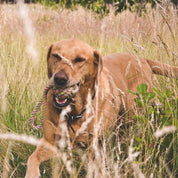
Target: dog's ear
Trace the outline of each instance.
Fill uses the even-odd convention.
[[[100,72],[101,71],[103,67],[103,63],[101,55],[97,50],[94,50],[94,64],[96,64],[98,68],[99,74]]]
[[[49,62],[49,57],[50,59],[51,52],[53,45],[54,44],[51,44],[48,50],[47,58],[47,62],[48,74],[48,76],[49,80],[52,76],[52,73],[51,66]]]

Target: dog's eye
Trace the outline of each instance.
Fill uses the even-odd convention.
[[[61,57],[57,54],[53,54],[53,55],[59,62],[61,59]]]
[[[74,62],[76,63],[85,61],[85,59],[80,57],[76,57],[78,58],[75,58]]]

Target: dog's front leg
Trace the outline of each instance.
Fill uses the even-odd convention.
[[[41,177],[40,174],[40,172],[39,167],[42,162],[47,160],[51,158],[55,153],[56,151],[56,147],[55,147],[48,142],[43,138],[41,143],[37,148],[33,154],[29,157],[27,164],[27,169],[25,178],[37,178]]]

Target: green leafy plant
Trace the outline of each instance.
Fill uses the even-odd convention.
[[[164,135],[158,138],[155,137],[154,133],[159,129],[172,125],[178,127],[178,111],[177,109],[178,99],[173,91],[167,90],[162,92],[155,88],[154,87],[152,92],[148,91],[148,86],[145,84],[140,84],[137,88],[137,92],[129,91],[128,92],[136,95],[135,102],[139,108],[137,114],[132,115],[136,119],[136,123],[133,128],[135,139],[135,143],[134,148],[142,153],[139,158],[139,161],[145,161],[150,155],[150,158],[145,165],[146,166],[142,168],[148,171],[148,170],[152,172],[152,170],[149,170],[149,164],[156,163],[156,165],[160,165],[160,159],[164,160],[164,165],[165,169],[156,171],[161,171],[161,175],[165,175],[166,169],[171,171],[175,176],[177,171],[176,166],[177,162],[176,153],[176,148],[178,144],[176,141],[177,137],[177,133]],[[156,99],[159,104],[154,103]]]

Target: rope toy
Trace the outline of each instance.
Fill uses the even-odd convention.
[[[29,119],[29,125],[30,123],[33,130],[34,131],[39,130],[37,129],[42,129],[42,124],[40,125],[35,125],[34,120],[36,115],[40,108],[42,104],[45,105],[46,105],[47,98],[47,94],[49,90],[50,89],[53,87],[46,87],[44,90],[43,94],[40,100],[37,104],[31,115],[33,116]],[[45,108],[44,107],[43,114],[45,112]],[[43,123],[43,120],[42,121]]]
[[[42,124],[43,122],[43,121],[45,117],[44,113],[45,113],[46,108],[47,96],[48,91],[53,87],[51,86],[49,86],[45,88],[42,96],[40,100],[37,104],[31,115],[31,118],[29,120],[29,124],[31,124],[31,127],[33,130],[34,131],[41,129],[42,129],[42,125],[43,124],[37,125],[36,126],[34,122],[35,118],[35,117],[41,106],[42,105],[44,105],[43,113],[43,117]],[[53,88],[53,94],[58,98],[62,100],[63,99],[67,99],[75,97],[76,93],[77,91],[78,93],[79,87],[76,83],[75,85],[68,87],[64,89],[59,89]]]
[[[59,89],[53,88],[53,94],[58,98],[62,100],[63,100],[75,97],[75,96],[79,89],[79,87],[76,83],[75,85],[68,87],[64,89]]]

